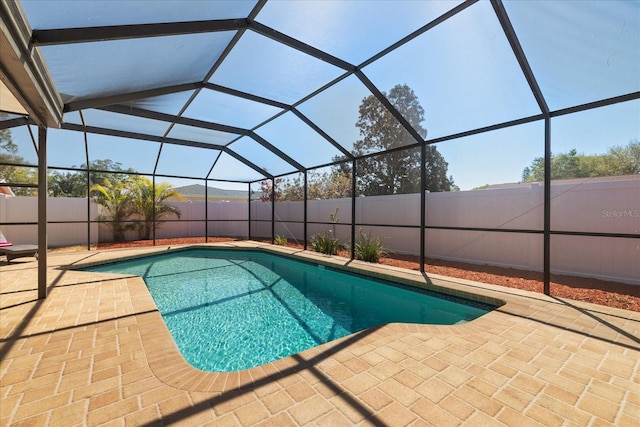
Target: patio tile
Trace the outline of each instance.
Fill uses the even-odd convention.
[[[74,402],[74,403],[56,408],[51,411],[48,423],[52,426],[59,425],[81,425],[85,422],[86,410],[86,402]]]
[[[295,406],[288,410],[288,411],[293,418],[299,425],[303,425],[311,421],[319,418],[325,414],[331,411],[332,407],[327,400],[319,396],[315,396]]]
[[[119,389],[113,389],[115,390],[108,391],[89,398],[89,403],[88,410],[90,411],[95,410],[101,407],[109,405],[119,401],[122,399],[122,391]],[[78,402],[84,404],[83,400]]]
[[[300,402],[310,397],[315,394],[315,390],[311,386],[305,382],[301,381],[285,389],[285,390],[296,402]]]
[[[284,391],[278,391],[274,393],[263,397],[261,399],[262,402],[273,415],[295,404],[295,400],[287,393]]]
[[[603,419],[608,422],[613,423],[620,409],[619,404],[607,400],[587,392],[582,397],[576,406],[586,412],[590,411],[594,408],[598,408],[598,417]]]
[[[502,422],[508,426],[535,427],[546,427],[545,425],[538,422],[530,418],[511,408],[505,408],[498,414],[497,419]]]
[[[351,427],[352,425],[351,421],[336,409],[318,418],[315,423],[317,425],[320,427]]]
[[[536,405],[532,405],[523,413],[528,417],[536,421],[545,426],[563,425],[566,419],[560,415],[556,414],[541,406]]]
[[[139,426],[140,425],[156,426],[160,427],[162,425],[160,421],[160,413],[156,405],[144,408],[138,411],[133,412],[124,416],[124,421],[125,425]]]
[[[476,409],[472,406],[464,402],[455,396],[449,395],[439,403],[441,407],[461,420],[466,420]]]
[[[494,416],[502,409],[503,405],[497,400],[465,385],[453,392],[453,395],[457,397],[461,400],[471,405],[475,408],[491,416]]]
[[[460,327],[390,324],[345,343],[345,339],[254,369],[232,373],[203,373],[190,367],[181,357],[140,278],[110,280],[110,276],[49,269],[49,280],[59,280],[45,301],[35,301],[35,291],[19,292],[36,282],[36,263],[27,263],[17,271],[0,265],[0,308],[4,352],[0,367],[0,425],[90,424],[117,425],[263,425],[267,426],[310,425],[368,425],[384,422],[394,425],[545,425],[631,425],[640,424],[640,381],[640,344],[630,338],[640,335],[640,314],[590,305],[590,316],[575,301],[564,307],[562,301],[505,290],[497,294],[508,302],[498,310]],[[87,253],[50,256],[54,265],[72,264]],[[92,259],[108,259],[128,253],[144,253],[153,249],[92,253]],[[492,288],[474,283],[473,291],[494,296]],[[448,280],[445,285],[463,289],[465,285]],[[402,276],[421,278],[417,271]]]
[[[440,406],[426,399],[423,399],[416,402],[410,409],[419,417],[428,421],[430,425],[437,426],[459,426],[462,421]]]
[[[402,367],[398,364],[390,361],[386,360],[380,363],[373,367],[368,370],[367,372],[380,379],[383,380],[387,379],[393,376],[402,371]]]
[[[280,413],[256,425],[256,427],[295,427],[299,425],[289,414],[285,413]],[[228,424],[232,427],[234,427],[238,424]]]
[[[71,403],[71,391],[59,394],[51,395],[42,399],[37,400],[22,404],[18,407],[14,417],[17,420],[23,420],[37,415],[43,412],[47,412],[45,408],[56,408]]]
[[[405,426],[409,425],[417,417],[415,413],[411,411],[404,406],[396,402],[391,403],[375,415],[384,425]]]
[[[266,419],[270,416],[269,412],[265,408],[260,402],[256,401],[244,406],[235,412],[236,417],[240,420],[241,425],[253,425]]]
[[[414,402],[422,397],[419,393],[408,387],[407,387],[394,379],[390,379],[380,384],[379,388],[386,393],[391,396],[393,396],[394,400],[401,403],[406,406],[410,406]]]

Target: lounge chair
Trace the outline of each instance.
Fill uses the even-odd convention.
[[[7,258],[7,261],[10,262],[15,258],[26,257],[38,257],[38,249],[37,245],[28,244],[18,245],[14,245],[5,238],[5,237],[0,230],[0,255],[4,254]]]
[[[1,231],[0,232],[0,248],[13,245],[12,244],[12,243],[6,240],[5,236],[3,235]]]

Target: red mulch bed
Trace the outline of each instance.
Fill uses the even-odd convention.
[[[550,294],[557,297],[583,301],[640,312],[640,286],[636,286],[617,282],[563,275],[551,275]],[[542,293],[543,292],[542,273],[515,269],[432,259],[427,259],[425,265],[425,272],[435,274]],[[419,257],[404,255],[391,254],[379,260],[381,264],[413,270],[419,270]],[[126,248],[150,246],[154,243],[149,240],[111,243],[99,243],[98,249]],[[204,237],[194,238],[156,239],[156,245],[175,245],[205,243]],[[231,238],[216,238],[208,237],[208,243],[238,240]],[[302,245],[288,244],[288,246],[302,248]],[[349,253],[345,252],[339,255],[350,257]]]

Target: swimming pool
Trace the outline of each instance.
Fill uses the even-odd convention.
[[[258,366],[374,326],[394,322],[453,325],[473,320],[496,307],[343,272],[326,267],[258,251],[209,249],[188,249],[90,267],[84,270],[137,275],[143,278],[182,355],[193,366],[204,371],[229,372]]]

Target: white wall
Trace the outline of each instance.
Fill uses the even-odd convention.
[[[82,221],[76,224],[49,224],[48,229],[48,243],[50,247],[77,245],[86,245],[89,231],[86,223],[87,217],[87,198],[48,198],[47,205],[48,221]],[[26,223],[30,222],[37,223],[38,205],[36,197],[13,197],[0,195],[0,223]],[[2,231],[6,238],[15,245],[22,244],[34,244],[38,243],[37,224],[31,225],[2,225]],[[98,243],[98,224],[90,224],[91,243]],[[93,219],[97,216],[97,207],[91,202],[90,214]]]
[[[556,273],[611,279],[640,285],[640,176],[622,180],[552,182],[551,231],[576,231],[600,233],[638,234],[638,239],[555,235],[551,236],[551,270]],[[426,224],[433,227],[441,226],[531,230],[543,231],[543,186],[535,184],[514,188],[426,194]],[[542,234],[478,231],[427,229],[425,243],[428,257],[542,271],[543,238]],[[382,238],[387,248],[398,253],[419,254],[419,230],[415,228],[389,227],[384,224],[415,226],[420,224],[420,194],[388,196],[361,197],[356,200],[356,223],[380,225],[358,227],[363,231]],[[244,202],[209,202],[207,206],[209,218],[208,232],[210,236],[248,236],[249,205]],[[331,226],[312,222],[330,222],[329,214],[339,207],[335,232],[342,242],[350,242],[351,199],[327,200],[309,200],[308,205],[308,237],[329,230]],[[171,216],[156,232],[156,238],[196,236],[204,236],[205,202],[173,202],[182,212],[181,222]],[[300,202],[277,202],[275,233],[303,242],[304,203]],[[0,222],[37,222],[37,199],[32,197],[14,197],[0,196]],[[48,202],[49,221],[84,221],[87,215],[86,199],[50,198]],[[48,228],[49,246],[86,244],[87,224],[50,224]],[[271,234],[271,205],[257,201],[251,203],[251,236],[269,238]],[[17,226],[1,226],[5,236],[15,244],[37,242],[37,225]],[[111,235],[94,224],[91,228],[91,242],[108,241]],[[98,208],[92,205],[90,218],[97,219]],[[133,231],[128,238],[136,239]]]

